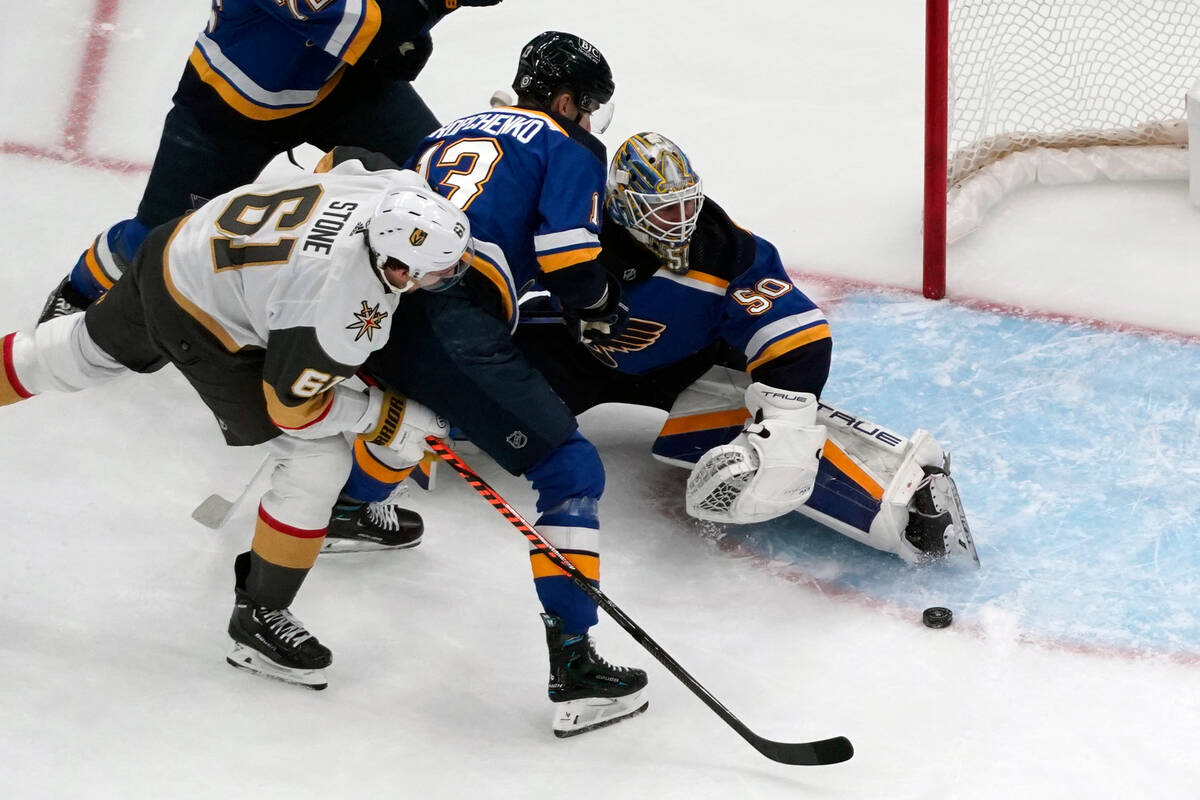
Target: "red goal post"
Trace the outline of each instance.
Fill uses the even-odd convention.
[[[946,246],[977,227],[985,212],[1011,190],[1032,183],[1064,183],[1100,180],[1187,178],[1186,92],[1200,77],[1200,0],[926,0],[926,84],[923,258],[923,295],[938,300],[946,294]]]

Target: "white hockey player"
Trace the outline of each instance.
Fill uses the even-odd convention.
[[[260,499],[251,549],[235,561],[235,606],[228,629],[233,644],[227,660],[234,666],[321,690],[332,655],[288,610],[321,548],[332,509],[350,469],[353,443],[367,447],[392,467],[411,465],[421,459],[426,434],[444,435],[444,422],[424,406],[375,388],[357,390],[344,383],[386,341],[401,294],[418,289],[438,289],[459,280],[471,259],[471,232],[467,217],[410,170],[369,171],[350,160],[327,173],[246,186],[217,197],[193,213],[154,229],[123,278],[83,314],[67,315],[3,337],[0,406],[50,391],[76,391],[97,385],[128,371],[151,372],[173,362],[215,415],[228,445],[267,445],[275,461],[270,488]]]

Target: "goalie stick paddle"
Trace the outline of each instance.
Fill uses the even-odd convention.
[[[425,440],[432,451],[448,464],[511,524],[524,535],[533,547],[548,557],[629,634],[726,723],[761,754],[776,762],[793,765],[830,765],[850,760],[854,752],[851,742],[844,736],[808,742],[778,742],[757,735],[735,716],[621,609],[598,588],[592,585],[575,566],[553,547],[549,542],[485,481],[441,440],[429,435]]]

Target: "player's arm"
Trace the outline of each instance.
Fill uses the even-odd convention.
[[[541,223],[534,237],[534,247],[539,269],[539,283],[559,300],[568,319],[579,330],[578,339],[589,327],[597,335],[610,337],[618,334],[628,322],[628,308],[623,304],[620,282],[608,273],[600,259],[602,248],[599,235],[601,225],[605,174],[603,148],[595,138],[581,131],[583,139],[571,138],[557,142],[549,161],[538,205]]]
[[[745,357],[747,371],[754,380],[782,390],[807,393],[819,398],[829,374],[832,344],[828,321],[814,302],[795,286],[783,267],[776,248],[763,239],[738,228],[739,235],[749,238],[739,250],[749,265],[729,284],[721,328],[721,336]]]
[[[359,435],[367,442],[395,450],[411,463],[417,463],[424,449],[424,437],[429,434],[444,436],[447,431],[445,422],[429,409],[402,396],[373,387],[359,391],[342,383],[356,373],[361,364],[347,364],[332,358],[321,345],[315,328],[295,327],[270,331],[263,374],[263,389],[268,411],[273,423],[287,434],[304,439],[314,439],[346,433]]]
[[[460,6],[484,6],[497,4],[501,0],[375,0],[379,4],[382,18],[379,33],[364,56],[364,61],[369,63],[380,73],[397,80],[412,81],[421,72],[432,53],[433,45],[430,30],[446,15]]]

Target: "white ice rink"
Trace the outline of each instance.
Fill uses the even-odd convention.
[[[321,558],[293,609],[336,655],[324,693],[256,679],[223,665],[234,556],[249,543],[249,509],[216,534],[191,521],[189,511],[211,491],[237,489],[260,455],[224,447],[208,412],[176,373],[167,370],[74,396],[48,396],[0,410],[0,517],[7,547],[0,561],[0,796],[6,798],[545,798],[1175,798],[1196,797],[1200,768],[1200,640],[1147,649],[1028,634],[1021,598],[991,602],[946,631],[926,630],[893,589],[897,567],[862,547],[840,547],[799,562],[707,536],[682,513],[682,474],[647,457],[663,415],[624,406],[585,415],[582,429],[602,450],[610,484],[602,504],[605,591],[753,730],[781,741],[847,735],[857,747],[853,761],[833,767],[780,767],[753,751],[607,618],[596,631],[603,655],[650,671],[651,710],[630,722],[564,742],[551,736],[544,645],[522,537],[446,469],[436,492],[413,497],[429,531],[414,551]],[[603,139],[610,149],[634,131],[656,129],[681,143],[705,178],[706,188],[738,221],[777,243],[801,287],[828,306],[838,356],[853,357],[854,386],[833,379],[827,390],[896,429],[930,428],[955,450],[956,463],[1021,472],[1024,462],[1002,450],[1010,393],[986,383],[989,436],[962,434],[972,417],[936,408],[895,419],[886,393],[971,344],[945,325],[945,307],[911,296],[889,299],[891,335],[869,345],[839,301],[857,284],[919,287],[923,4],[914,0],[716,2],[712,0],[506,0],[499,7],[458,11],[436,29],[436,52],[416,86],[442,120],[479,109],[511,79],[519,46],[546,28],[581,33],[604,51],[615,71],[617,119]],[[0,227],[7,264],[0,272],[0,334],[32,323],[46,295],[96,233],[135,210],[173,88],[209,5],[201,0],[48,0],[6,8],[0,39]],[[1154,368],[1178,384],[1177,436],[1195,442],[1199,431],[1200,219],[1181,182],[1031,189],[1009,199],[950,253],[951,301],[1074,319],[1082,330],[1145,345],[1144,333],[1112,333],[1121,326],[1167,332],[1177,363]],[[1171,485],[1177,529],[1193,537],[1200,512],[1200,470],[1170,446],[1150,454],[1136,439],[1114,451],[1136,461],[1140,479]],[[985,564],[1038,571],[1050,554],[1013,549],[1000,497],[981,473],[965,498]],[[512,502],[532,514],[532,492],[479,455],[464,456]],[[1147,378],[1136,360],[1106,375],[1106,392],[1137,401]],[[1029,387],[1087,378],[1091,361],[1062,356],[1051,372],[1027,377]],[[1097,524],[1075,558],[1107,564],[1106,544],[1130,532]],[[1134,565],[1114,561],[1104,590],[1119,596]],[[940,572],[912,578],[935,601]],[[838,578],[864,562],[870,568],[850,586]],[[1080,593],[1067,573],[1060,584],[1064,603]],[[1176,614],[1194,628],[1198,600]],[[1041,492],[1034,473],[1020,487]]]

